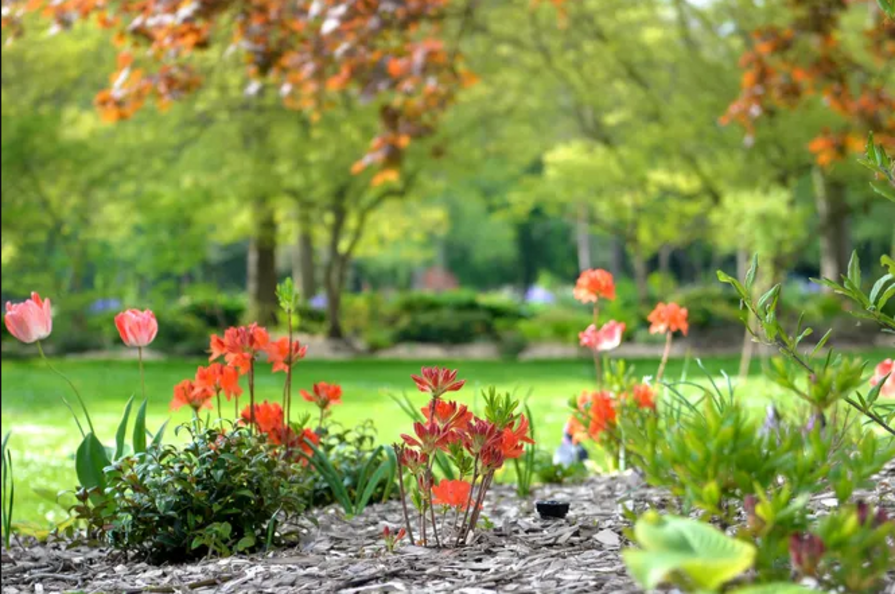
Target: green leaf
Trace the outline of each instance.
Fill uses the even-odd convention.
[[[139,408],[136,417],[133,432],[132,445],[134,453],[137,454],[142,453],[146,451],[146,414],[148,399],[144,399]]]
[[[104,469],[111,464],[106,453],[105,449],[93,433],[88,433],[83,439],[76,452],[76,471],[81,486],[87,489],[105,489],[106,483]]]
[[[160,426],[155,435],[152,442],[152,447],[156,449],[162,445],[162,441],[168,424],[171,419],[168,419]]]
[[[127,427],[132,405],[134,399],[134,395],[131,395],[127,402],[120,422],[116,434],[116,446],[115,453],[113,458],[116,460],[122,457],[124,454],[125,443]]]
[[[642,550],[627,549],[622,554],[630,572],[645,589],[652,589],[666,581],[673,572],[680,572],[686,575],[697,587],[715,591],[751,567],[757,551],[753,545],[730,537],[711,525],[691,519],[674,516],[661,517],[655,512],[648,512],[637,521],[634,531],[635,537]]]
[[[819,594],[817,590],[789,582],[775,582],[761,585],[748,586],[731,591],[731,594]]]
[[[754,254],[752,259],[751,264],[746,274],[745,281],[745,287],[749,292],[751,289],[754,284],[758,269],[758,255]]]
[[[247,534],[240,539],[236,544],[235,549],[237,552],[241,552],[250,549],[254,547],[256,543],[256,537],[252,534]]]
[[[847,272],[848,278],[857,290],[860,290],[862,282],[862,276],[860,266],[860,260],[856,250],[853,252],[848,263]]]

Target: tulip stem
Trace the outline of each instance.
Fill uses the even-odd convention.
[[[250,429],[253,435],[256,433],[255,422],[256,422],[255,413],[255,392],[254,371],[254,358],[249,363],[248,379],[250,400]]]
[[[40,341],[36,341],[36,343],[39,353],[49,369],[66,381],[78,399],[86,418],[90,432],[95,435],[95,431],[88,411],[82,397],[74,384],[70,378],[56,368],[47,357],[43,349]],[[84,433],[77,418],[72,410],[73,417],[74,416],[83,437]],[[63,396],[63,401],[71,412],[72,408]]]
[[[140,371],[142,393],[143,395],[143,399],[145,402],[147,398],[145,380],[145,375],[143,353],[143,346],[138,347],[138,355]]]

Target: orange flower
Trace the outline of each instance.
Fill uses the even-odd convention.
[[[647,384],[638,384],[633,387],[631,394],[631,398],[637,405],[640,408],[655,410],[656,409],[655,396],[654,390]]]
[[[242,390],[239,384],[239,373],[236,368],[225,366],[219,363],[214,363],[206,367],[198,367],[195,382],[197,387],[209,390],[217,394],[224,393],[229,402],[234,396],[238,398],[242,394]]]
[[[678,304],[671,302],[667,304],[660,302],[648,316],[648,320],[651,324],[649,332],[653,334],[664,334],[670,332],[680,331],[685,337],[688,332],[688,310],[685,308],[681,308]]]
[[[333,405],[341,404],[342,389],[340,385],[323,382],[319,382],[314,384],[312,388],[314,393],[313,395],[302,389],[300,393],[303,399],[307,401],[315,404],[322,409],[326,410]]]
[[[465,429],[474,416],[465,405],[460,405],[456,402],[452,401],[445,401],[440,399],[435,401],[435,409],[434,420],[443,427],[449,429]],[[428,419],[432,410],[432,405],[430,404],[421,408],[421,412],[426,419]]]
[[[272,436],[279,433],[284,427],[284,415],[281,405],[264,401],[263,403],[254,405],[254,414],[255,424],[261,432],[268,434]],[[244,423],[249,424],[252,417],[251,412],[251,407],[247,406],[241,413],[241,418]]]
[[[411,375],[411,377],[418,387],[419,391],[431,394],[433,398],[438,398],[443,394],[450,391],[459,391],[467,380],[456,380],[458,371],[445,368],[433,367],[422,367],[420,376],[415,375]]]
[[[211,390],[197,386],[193,381],[187,379],[176,385],[174,389],[174,395],[170,404],[171,411],[177,410],[184,406],[190,406],[196,413],[203,408],[209,409],[213,408],[211,400],[214,394]]]
[[[588,393],[584,392],[579,399],[579,411],[584,414],[585,419],[588,423],[587,430],[588,435],[595,440],[598,439],[600,434],[615,423],[617,418],[617,414],[614,401],[610,393],[605,391]]]
[[[272,371],[275,373],[279,371],[285,372],[306,356],[307,346],[303,346],[296,340],[292,341],[290,354],[290,343],[289,339],[284,337],[279,340],[269,343],[264,349],[268,356],[268,360],[272,365]]]
[[[512,423],[503,430],[499,447],[505,459],[513,459],[521,457],[524,451],[524,447],[525,443],[532,444],[536,443],[528,436],[529,422],[523,414],[518,419],[518,426],[514,429]]]
[[[248,326],[232,327],[227,329],[223,338],[212,336],[211,341],[211,354],[208,360],[213,361],[223,355],[228,365],[235,367],[243,374],[247,373],[259,353],[267,347],[270,341],[268,331],[254,323]]]
[[[457,480],[442,480],[432,488],[433,499],[432,503],[435,505],[443,505],[463,509],[467,508],[472,487],[469,482]]]
[[[590,302],[595,303],[601,298],[610,300],[614,300],[616,296],[615,286],[612,274],[605,270],[601,269],[592,269],[582,272],[577,281],[573,294],[576,299],[584,303]]]

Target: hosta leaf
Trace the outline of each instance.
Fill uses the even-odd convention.
[[[777,582],[773,583],[750,586],[734,590],[730,594],[817,594],[818,591],[801,585],[788,582]]]
[[[675,572],[682,572],[698,587],[714,591],[752,566],[756,553],[753,545],[729,537],[709,524],[676,516],[660,517],[656,512],[648,512],[636,523],[634,532],[636,539],[642,550],[627,549],[623,554],[631,574],[647,589],[652,589],[668,579],[669,575]]]

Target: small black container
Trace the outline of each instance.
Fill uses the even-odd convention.
[[[571,505],[567,502],[551,500],[536,501],[536,509],[540,516],[545,519],[560,519],[565,518],[569,511]]]

